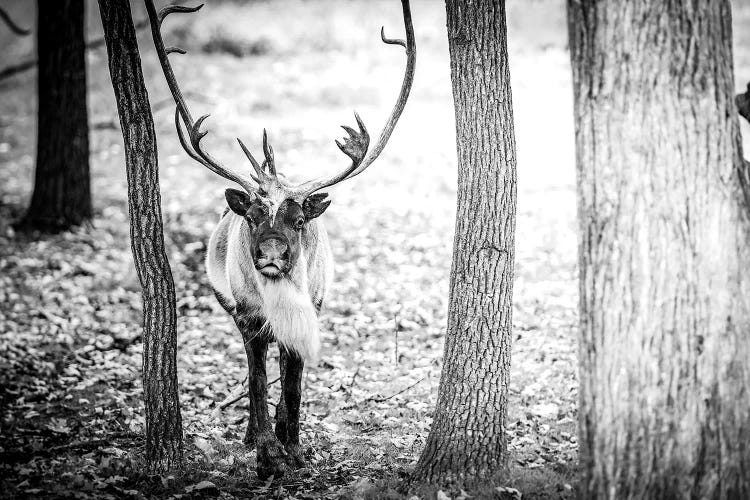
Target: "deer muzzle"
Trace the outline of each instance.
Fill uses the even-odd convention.
[[[277,236],[264,239],[258,245],[255,262],[255,266],[258,271],[265,276],[270,277],[277,277],[287,270],[289,262],[289,248],[286,242],[281,238]]]

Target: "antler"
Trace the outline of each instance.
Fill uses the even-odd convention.
[[[16,24],[5,10],[0,6],[0,18],[4,21],[11,31],[18,35],[25,36],[31,33],[31,29],[25,29]]]
[[[177,5],[167,5],[157,13],[153,0],[145,0],[150,23],[153,40],[161,66],[176,105],[175,122],[180,142],[183,148],[189,156],[217,174],[240,185],[248,192],[255,192],[255,186],[253,182],[260,183],[263,173],[248,151],[240,141],[241,146],[251,160],[258,177],[251,175],[249,177],[231,170],[223,166],[201,147],[201,141],[209,132],[200,130],[202,124],[210,115],[204,115],[194,121],[176,79],[168,57],[170,53],[185,54],[185,50],[178,47],[165,47],[161,32],[161,26],[166,16],[172,13],[190,13],[195,12],[202,8],[203,4],[196,7],[188,7]],[[183,130],[183,123],[187,133],[187,139]]]
[[[348,135],[343,144],[336,140],[337,146],[353,161],[348,168],[331,177],[324,177],[292,187],[278,178],[273,151],[264,128],[263,137],[264,162],[260,165],[241,140],[237,141],[250,162],[256,174],[247,177],[224,167],[202,149],[200,142],[208,133],[201,130],[201,125],[209,115],[204,115],[194,121],[174,75],[168,56],[172,52],[184,54],[184,50],[177,47],[165,47],[161,33],[161,25],[165,17],[172,13],[194,13],[204,5],[189,7],[174,5],[165,6],[157,15],[153,0],[145,0],[155,46],[163,72],[176,104],[175,121],[180,143],[189,156],[219,175],[239,184],[248,192],[256,192],[253,182],[261,186],[272,186],[301,203],[309,196],[319,190],[355,176],[365,170],[380,154],[387,143],[404,108],[412,86],[416,61],[416,47],[410,9],[409,0],[401,0],[406,34],[406,40],[387,38],[381,27],[381,38],[384,43],[400,45],[406,49],[407,63],[399,97],[374,147],[369,149],[370,137],[359,115],[355,111],[355,117],[359,130],[355,130],[347,126],[342,126]],[[187,129],[187,137],[182,129]]]
[[[407,102],[413,81],[416,62],[416,45],[410,9],[409,0],[401,0],[406,37],[406,41],[399,39],[392,39],[385,37],[384,28],[381,28],[381,40],[387,44],[399,45],[405,48],[407,57],[407,63],[399,97],[375,145],[368,151],[370,137],[359,115],[355,111],[355,118],[359,128],[358,132],[347,126],[341,126],[350,136],[345,138],[343,145],[336,140],[337,146],[352,160],[352,164],[346,169],[331,177],[326,177],[304,183],[295,188],[295,197],[302,199],[319,190],[336,184],[357,175],[370,166],[383,150],[386,145]]]

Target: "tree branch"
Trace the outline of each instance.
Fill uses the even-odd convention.
[[[33,58],[16,64],[12,64],[4,68],[0,69],[0,82],[17,74],[25,72],[36,67],[38,62],[38,58]],[[87,43],[85,47],[88,50],[96,49],[105,45],[105,40],[103,36],[101,36]],[[147,18],[136,23],[135,26],[136,31],[139,31],[149,26],[149,22]],[[2,17],[2,9],[0,9],[0,17]]]
[[[32,30],[22,28],[14,22],[7,12],[0,6],[0,18],[4,21],[11,31],[18,35],[22,36],[26,36],[30,34]]]

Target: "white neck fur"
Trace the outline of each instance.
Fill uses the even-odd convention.
[[[263,311],[267,321],[267,325],[280,345],[300,355],[303,359],[314,362],[318,360],[321,343],[317,315],[309,295],[306,270],[307,264],[304,254],[301,254],[295,268],[303,271],[286,278],[275,280],[269,280],[260,275],[258,280],[263,301]]]

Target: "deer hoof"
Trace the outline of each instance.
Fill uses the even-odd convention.
[[[264,479],[273,476],[276,478],[282,477],[289,472],[288,458],[289,456],[281,443],[275,438],[259,442],[257,446],[257,473],[260,479]]]

